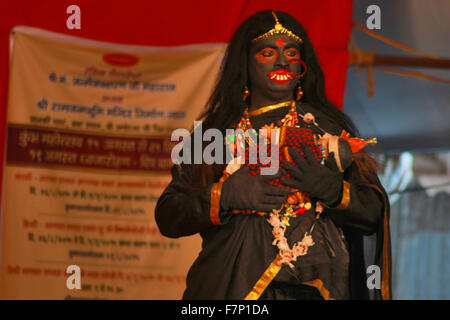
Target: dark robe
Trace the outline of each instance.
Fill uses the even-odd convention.
[[[306,289],[315,287],[324,299],[390,299],[390,273],[389,206],[385,192],[375,174],[369,184],[359,177],[354,164],[344,172],[344,179],[350,183],[350,202],[345,209],[325,209],[312,232],[314,244],[305,256],[300,256],[294,264],[295,268],[283,265],[259,298],[266,299],[301,299],[305,297],[315,298],[315,292],[307,292]],[[162,234],[168,237],[175,238],[200,233],[202,240],[202,250],[187,274],[187,287],[182,299],[243,299],[247,297],[274,260],[279,249],[273,244],[272,228],[264,217],[253,215],[234,214],[220,211],[221,226],[213,224],[210,218],[211,189],[213,184],[202,189],[193,191],[191,186],[197,177],[193,172],[193,165],[173,165],[172,172],[172,180],[159,199],[155,211],[156,221]],[[300,241],[311,226],[315,217],[314,206],[303,214],[291,219],[285,235],[291,248],[295,242]],[[342,129],[331,119],[311,106],[303,104],[296,109],[301,114],[311,112],[322,129],[334,135],[340,135]],[[289,108],[284,107],[251,118],[252,125],[256,129],[281,119],[287,112]],[[367,279],[366,269],[367,265],[377,265],[381,268],[382,285],[380,289],[369,290],[366,283]],[[308,126],[301,121],[302,126]]]

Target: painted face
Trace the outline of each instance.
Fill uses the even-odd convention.
[[[262,90],[275,93],[288,92],[292,93],[295,87],[298,82],[296,76],[300,75],[302,70],[302,66],[300,62],[300,52],[298,43],[293,39],[285,35],[273,35],[252,45],[250,49],[249,66],[249,75],[251,86],[251,91],[258,90]]]

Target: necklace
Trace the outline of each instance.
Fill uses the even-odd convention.
[[[257,115],[261,114],[265,112],[286,106],[291,105],[289,112],[276,124],[280,127],[284,126],[289,127],[295,127],[298,123],[298,115],[296,111],[296,105],[295,101],[289,101],[261,108],[257,110]],[[249,146],[254,146],[258,143],[253,139],[252,134],[255,138],[258,134],[253,128],[250,119],[250,113],[248,112],[248,108],[246,108],[243,116],[237,126],[237,129],[242,129],[244,136],[245,140]],[[265,126],[261,129],[275,129],[278,127],[273,127],[273,123],[270,127]]]
[[[252,111],[247,113],[250,116],[256,116],[269,111],[277,109],[283,107],[291,105],[294,103],[295,105],[295,102],[293,101],[287,101],[283,102],[273,105],[266,106]]]
[[[253,129],[252,125],[250,121],[250,116],[254,116],[282,107],[292,105],[289,111],[281,120],[276,123],[280,126],[295,127],[298,123],[298,115],[296,111],[296,106],[295,101],[288,101],[275,105],[262,108],[249,113],[247,108],[244,112],[244,116],[241,119],[237,126],[237,128],[244,130]],[[256,111],[259,113],[255,114],[255,112]]]
[[[303,213],[307,210],[311,208],[311,203],[303,198],[300,192],[296,192],[290,196],[280,209],[273,209],[268,215],[267,221],[273,228],[272,233],[274,237],[273,245],[279,249],[280,260],[276,263],[280,265],[285,264],[294,269],[293,263],[300,256],[306,255],[309,247],[313,246],[314,242],[311,236],[314,224],[309,231],[305,233],[302,240],[290,247],[285,236],[286,227],[290,226],[289,219]],[[250,115],[255,116],[271,110],[291,105],[290,111],[280,120],[275,124],[280,127],[285,127],[300,128],[297,114],[295,101],[288,101],[279,104],[261,108],[250,113],[246,109],[243,116],[237,126],[237,129],[242,129],[245,140],[240,135],[234,136],[232,141],[246,145],[244,141],[250,146],[256,143],[248,133],[253,128],[250,119]],[[300,115],[305,123],[318,126],[312,113],[305,113],[304,115]],[[259,212],[251,209],[243,210],[235,209],[233,213],[249,214],[256,213],[264,217],[267,213]],[[238,170],[241,164],[235,166],[230,171],[225,169],[224,174],[220,181],[227,179],[234,171]],[[270,127],[267,125],[262,128],[275,129],[273,122]],[[320,214],[316,215],[316,221]]]
[[[270,126],[266,125],[261,128],[269,131],[272,129],[277,129],[281,127],[293,127],[300,128],[298,117],[300,116],[302,119],[308,126],[313,125],[323,133],[319,135],[314,134],[314,140],[321,150],[322,156],[321,164],[323,165],[325,160],[326,154],[325,148],[320,141],[322,135],[324,135],[329,134],[321,128],[315,120],[314,114],[306,113],[299,103],[298,107],[303,111],[303,115],[296,112],[296,101],[287,101],[274,105],[272,105],[258,109],[252,112],[249,112],[247,107],[244,111],[244,115],[241,119],[236,128],[243,130],[245,141],[242,137],[232,136],[233,141],[237,140],[244,148],[247,141],[248,146],[257,146],[256,138],[258,134],[253,128],[250,119],[250,115],[259,115],[266,112],[290,105],[292,106],[289,111],[281,120],[277,121],[276,126],[272,123]]]

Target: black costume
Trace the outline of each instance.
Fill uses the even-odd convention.
[[[313,299],[322,297],[326,299],[368,299],[370,294],[373,299],[390,299],[390,246],[388,221],[389,209],[386,194],[377,178],[369,184],[362,182],[353,165],[344,173],[344,179],[350,183],[350,202],[345,209],[325,209],[312,234],[315,245],[311,247],[306,255],[299,257],[294,269],[284,265],[262,294],[260,299]],[[192,191],[190,187],[193,180],[192,165],[173,165],[171,182],[159,199],[155,211],[156,220],[162,234],[174,238],[200,233],[203,240],[201,252],[189,271],[187,278],[187,288],[182,299],[245,299],[277,255],[277,247],[272,245],[273,237],[271,227],[265,218],[255,214],[251,215],[236,214],[220,211],[221,225],[214,225],[210,218],[211,191],[212,185],[201,190]],[[314,206],[304,214],[291,219],[291,225],[287,229],[285,234],[289,244],[299,241],[310,226],[315,217]],[[311,106],[304,104],[296,111],[300,113],[309,112],[313,114],[320,127],[331,134],[340,135],[342,129],[331,119]],[[382,269],[382,288],[369,293],[366,284],[366,265],[377,264]],[[252,126],[257,130],[265,124],[274,123],[286,114],[288,108],[280,108],[251,118]],[[364,250],[363,235],[376,234],[371,252]],[[300,121],[302,128],[307,125]]]

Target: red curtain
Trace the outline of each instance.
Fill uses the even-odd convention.
[[[323,0],[319,1],[285,0],[276,1],[256,0],[243,1],[235,0],[150,1],[146,0],[131,0],[118,2],[103,0],[69,0],[54,0],[30,1],[1,1],[0,8],[2,15],[0,22],[0,159],[4,159],[9,55],[9,32],[15,25],[26,25],[66,34],[97,40],[116,43],[142,45],[171,46],[196,43],[228,42],[236,27],[249,16],[258,11],[268,9],[285,11],[296,17],[306,28],[318,55],[325,73],[327,94],[334,103],[342,107],[347,66],[347,55],[346,46],[351,30],[352,0]],[[66,26],[66,21],[70,14],[66,13],[67,6],[77,4],[81,10],[81,30],[69,30]],[[2,168],[0,168],[0,181],[2,181]]]

